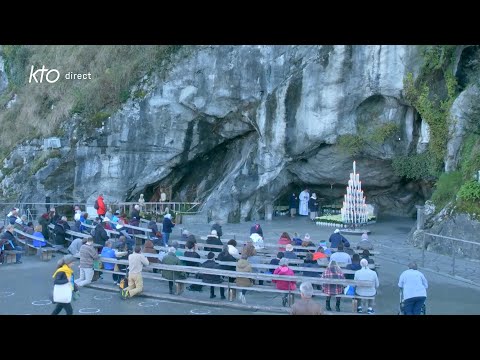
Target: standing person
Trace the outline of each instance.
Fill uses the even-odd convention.
[[[130,220],[130,225],[135,226],[139,226],[140,220],[140,205],[136,204],[130,215],[131,215]]]
[[[298,202],[298,198],[295,193],[292,193],[291,197],[290,195],[289,205],[290,215],[292,218],[295,217],[297,210]]]
[[[60,220],[55,223],[54,231],[53,231],[55,236],[54,243],[56,245],[64,246],[66,243],[65,237],[66,235],[66,231],[70,230],[70,227],[67,221],[67,217],[62,215],[61,220]]]
[[[220,265],[214,260],[215,256],[215,252],[209,252],[207,256],[208,260],[204,262],[201,266],[202,267],[213,269],[219,269]],[[220,275],[212,274],[202,274],[202,282],[206,283],[217,284],[223,283],[222,282],[222,278]],[[215,292],[215,288],[214,286],[210,286],[210,298],[214,298],[216,297]],[[220,292],[221,290],[222,299],[225,299],[224,292],[224,288],[221,288]]]
[[[191,240],[187,240],[186,245],[185,244],[186,248],[184,255],[184,257],[188,257],[192,258],[199,259],[201,258],[199,254],[196,252],[196,244],[195,242]],[[202,291],[202,285],[194,284],[189,285],[191,286],[187,286],[187,290],[192,291]],[[185,266],[191,266],[198,267],[200,263],[191,261],[183,260]]]
[[[288,259],[284,257],[280,260],[278,268],[274,270],[274,275],[279,275],[294,276],[294,273],[292,269],[288,267]],[[276,284],[276,288],[279,290],[296,290],[296,281],[288,281],[272,279],[272,283]],[[282,304],[285,308],[288,302],[288,292],[282,296]]]
[[[218,254],[217,259],[217,261],[226,262],[231,262],[236,263],[237,259],[232,256],[229,252],[228,247],[228,245],[223,245],[223,247],[222,251]],[[220,269],[224,270],[235,271],[236,271],[236,265],[220,265]],[[222,299],[226,298],[224,293],[225,289],[224,288],[220,288],[220,294]],[[228,277],[228,281],[232,284],[235,280],[235,277]]]
[[[46,209],[46,213],[49,213],[50,211],[51,204],[51,200],[50,196],[46,196],[45,201]]]
[[[301,300],[296,302],[292,307],[290,313],[292,315],[323,315],[323,311],[320,305],[312,299],[313,291],[313,285],[309,282],[301,282],[300,288]]]
[[[185,272],[162,269],[162,277],[168,280],[169,292],[170,294],[174,294],[173,288],[174,280],[179,280],[186,279],[186,274]],[[182,265],[181,260],[175,255],[176,250],[173,246],[168,248],[168,253],[164,256],[162,260],[162,264],[169,265]]]
[[[252,268],[249,262],[248,261],[248,256],[246,253],[242,253],[241,258],[237,263],[236,267],[236,271],[239,272],[252,272]],[[251,287],[253,284],[253,279],[241,277],[237,277],[235,281],[237,286],[246,287]],[[242,289],[238,297],[245,305],[246,301],[246,297],[245,297],[247,290],[243,289]]]
[[[408,264],[409,269],[404,271],[400,276],[398,285],[401,289],[403,294],[404,312],[405,315],[420,315],[423,304],[424,305],[427,295],[428,283],[423,273],[419,272],[416,262],[412,262]]]
[[[306,216],[308,216],[308,202],[310,198],[308,187],[300,193],[299,198],[300,203],[299,206],[299,215]]]
[[[104,217],[106,213],[106,207],[104,201],[103,193],[100,193],[97,198],[95,202],[94,207],[97,211],[98,217],[103,220]]]
[[[379,286],[379,282],[378,277],[376,272],[368,268],[368,262],[365,258],[360,261],[361,269],[355,272],[354,280],[358,280],[360,281],[365,280],[374,282],[372,286],[361,286],[357,285],[355,289],[355,293],[360,296],[373,296],[376,294],[376,290]],[[357,312],[360,313],[362,312],[362,305],[363,301],[368,302],[367,314],[374,314],[373,306],[375,301],[372,299],[362,300],[364,299],[359,299],[359,304],[357,307]]]
[[[106,229],[106,224],[107,224],[109,220],[106,216],[99,224],[97,224],[94,230],[94,235],[95,243],[99,244],[103,246],[105,245],[105,243],[109,238],[107,233],[105,229]]]
[[[67,315],[73,315],[73,309],[71,303],[73,291],[78,291],[78,287],[74,282],[74,272],[72,265],[75,259],[72,255],[65,255],[57,264],[57,269],[52,276],[54,280],[53,301],[57,304],[51,315],[58,315],[62,309],[65,309]]]
[[[331,297],[334,296],[343,294],[343,285],[335,284],[324,284],[322,287],[324,293],[328,295],[326,299],[326,311],[332,311],[330,304]],[[335,261],[330,261],[328,266],[322,276],[322,278],[327,279],[345,279],[344,275],[340,268]],[[336,311],[340,313],[340,303],[341,299],[340,297],[336,297]]]
[[[136,246],[133,254],[130,254],[128,258],[129,266],[128,283],[128,287],[122,290],[122,299],[135,296],[137,294],[143,291],[143,281],[142,274],[143,266],[149,266],[149,261],[145,256],[141,254],[141,246]]]
[[[163,239],[164,246],[168,246],[169,238],[170,234],[172,233],[172,229],[175,225],[176,224],[172,222],[170,213],[164,215],[164,217],[162,227],[162,241]]]
[[[308,205],[310,213],[310,219],[314,221],[317,216],[319,205],[317,198],[316,193],[313,193],[311,197],[308,202]]]
[[[89,237],[84,245],[80,246],[80,266],[79,264],[80,272],[80,278],[74,281],[80,287],[91,283],[94,275],[93,262],[99,258],[99,255],[97,251],[93,246],[94,242],[92,237]]]
[[[106,258],[116,259],[116,254],[114,248],[113,250],[113,245],[112,241],[109,240],[105,242],[105,246],[102,249],[100,256]],[[105,270],[114,271],[115,265],[115,263],[109,262],[103,262],[103,267]],[[116,274],[112,274],[113,281],[115,285],[118,285],[118,279],[117,281],[118,275]]]
[[[45,214],[42,214],[38,221],[39,225],[43,226],[42,227],[42,231],[41,231],[45,239],[48,240],[49,238],[49,233],[48,226],[50,223],[49,214],[47,213],[43,213]]]

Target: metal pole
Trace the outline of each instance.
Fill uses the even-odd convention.
[[[454,241],[452,238],[452,275],[455,276],[455,248]]]
[[[426,266],[425,265],[425,253],[426,239],[426,235],[424,231],[423,232],[423,237],[422,254],[422,267]]]

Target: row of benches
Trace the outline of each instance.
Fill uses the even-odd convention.
[[[242,272],[181,265],[169,265],[152,263],[144,269],[170,270],[176,272],[185,272],[191,275],[202,274],[208,274],[219,275],[226,278],[235,278],[240,277],[269,282],[273,280],[294,281],[297,283],[308,281],[315,285],[332,284],[338,284],[344,286],[352,285],[357,286],[373,286],[372,281],[365,281],[341,279],[323,279],[318,277],[273,275],[268,273]],[[185,284],[193,285],[192,284],[227,288],[229,295],[230,302],[234,299],[234,292],[237,290],[242,290],[283,294],[289,294],[289,304],[292,305],[294,300],[294,295],[299,295],[299,290],[280,290],[270,285],[253,285],[249,287],[242,287],[228,281],[220,283],[206,283],[194,276],[190,276],[185,279],[175,279],[174,281],[177,296],[182,293]],[[376,296],[364,296],[340,294],[338,297],[352,300],[352,311],[356,313],[357,305],[357,299],[374,299]],[[158,274],[144,272],[142,277],[164,281],[169,281]],[[109,258],[101,258],[100,261],[125,265],[128,265],[128,261]],[[320,290],[314,290],[314,296],[326,297],[329,296]],[[121,271],[100,270],[103,272],[121,274],[125,275],[125,272]],[[181,258],[181,260],[193,261],[193,258]],[[308,272],[315,269],[307,268]]]

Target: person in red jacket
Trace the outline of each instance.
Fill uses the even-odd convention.
[[[104,201],[103,195],[104,194],[100,193],[96,201],[98,205],[97,212],[98,216],[103,220],[104,217],[106,213],[106,207]]]
[[[274,272],[274,275],[281,275],[294,276],[294,273],[292,269],[288,267],[288,259],[284,257],[284,258],[280,259],[279,266]],[[296,281],[291,281],[277,280],[273,279],[271,283],[275,283],[278,290],[296,290]],[[282,306],[286,306],[288,299],[288,292],[282,296]]]

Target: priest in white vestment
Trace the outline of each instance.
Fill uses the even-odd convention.
[[[310,197],[309,192],[307,187],[305,190],[300,193],[299,198],[299,215],[306,216],[308,216],[309,212],[308,206],[308,202]]]

